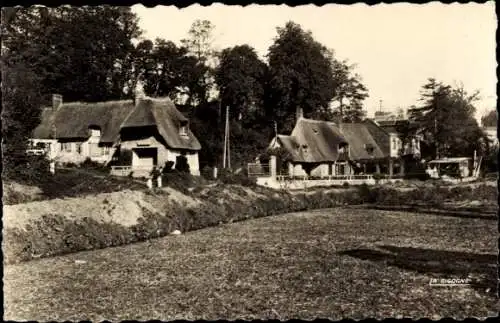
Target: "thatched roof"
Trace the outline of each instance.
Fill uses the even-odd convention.
[[[387,120],[377,121],[376,123],[383,129],[387,132],[390,133],[394,133],[399,134],[398,127],[400,127],[408,124],[409,122],[408,120],[400,119],[396,120]]]
[[[344,123],[339,126],[342,132],[349,144],[349,158],[352,160],[360,160],[381,159],[386,156],[364,123]],[[386,142],[389,142],[388,138]]]
[[[101,143],[111,143],[119,139],[121,129],[128,127],[156,126],[160,135],[164,138],[168,146],[178,149],[199,150],[201,145],[189,129],[186,136],[181,136],[179,130],[180,124],[188,121],[176,108],[170,99],[153,99],[147,98],[138,100],[136,106],[132,100],[113,101],[93,103],[64,103],[56,110],[49,108],[43,108],[41,124],[34,130],[33,137],[40,139],[54,138],[61,139],[80,139],[84,140],[89,137],[89,127],[95,126],[101,128]]]
[[[338,148],[339,144],[346,144],[347,142],[334,122],[319,121],[303,118],[299,118],[290,136],[279,135],[277,138],[281,144],[291,155],[294,162],[320,163],[325,162],[332,162],[337,160],[339,155]]]
[[[54,137],[54,132],[57,139],[73,139],[80,138],[84,139],[89,137],[89,126],[95,126],[101,128],[101,142],[108,143],[113,142],[118,138],[121,124],[134,106],[133,101],[128,100],[122,101],[113,101],[93,103],[85,103],[81,102],[69,103],[64,103],[55,111],[51,108],[45,108],[42,114],[42,119],[41,123],[34,131],[34,138],[46,139]]]
[[[301,161],[305,160],[305,157],[302,152],[302,148],[301,146],[294,137],[290,136],[282,135],[278,135],[276,139],[280,145],[282,147],[290,154],[293,161]]]
[[[367,129],[381,150],[385,157],[389,157],[391,148],[390,147],[390,137],[389,132],[384,129],[372,120],[367,119],[363,122]]]
[[[157,99],[148,98],[140,100],[134,110],[131,111],[120,127],[125,128],[151,126],[156,126],[159,133],[165,140],[169,147],[178,149],[201,150],[201,145],[197,139],[187,126],[187,134],[183,137],[180,133],[181,126],[188,124],[188,119],[181,114],[177,109],[174,104],[170,99]]]
[[[332,162],[338,160],[339,155],[338,150],[339,145],[348,144],[349,148],[349,159],[354,160],[361,160],[382,159],[390,156],[390,148],[389,133],[372,121],[366,121],[359,123],[345,123],[338,125],[332,122],[321,121],[299,118],[290,136],[283,135],[279,135],[275,138],[281,146],[291,154],[293,162],[309,162],[313,163]]]

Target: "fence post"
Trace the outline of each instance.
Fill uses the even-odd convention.
[[[217,177],[217,167],[214,167],[213,170],[213,178],[216,179]]]
[[[55,174],[55,163],[56,162],[52,161],[50,163],[50,172],[53,174]]]
[[[162,176],[160,176],[162,175],[158,176],[157,180],[158,184],[158,187],[161,188],[162,186]]]
[[[148,188],[152,189],[153,185],[152,178],[148,178],[147,183]]]
[[[276,177],[277,171],[277,159],[275,155],[271,155],[270,158],[270,174],[273,179],[277,178]]]

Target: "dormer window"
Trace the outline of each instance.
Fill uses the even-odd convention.
[[[187,138],[188,134],[188,122],[186,121],[182,121],[184,122],[181,122],[179,129],[179,134],[182,136],[186,136]]]
[[[89,126],[88,129],[89,129],[89,133],[90,137],[100,137],[101,135],[101,130],[99,126]]]
[[[365,148],[368,153],[369,154],[373,154],[374,150],[374,148],[372,144],[365,144]]]

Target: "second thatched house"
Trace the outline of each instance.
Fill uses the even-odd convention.
[[[348,142],[335,123],[331,122],[313,120],[304,118],[300,112],[296,124],[290,135],[277,135],[270,144],[271,149],[283,148],[289,155],[287,175],[294,176],[300,176],[307,175],[320,177],[339,174],[349,174],[350,170],[347,157],[348,147]]]
[[[61,96],[55,95],[53,99],[53,105],[43,110],[41,124],[34,130],[32,142],[34,147],[46,148],[50,158],[60,163],[80,163],[87,159],[105,164],[116,163],[121,165],[117,168],[122,175],[146,176],[154,167],[163,167],[169,161],[175,165],[183,155],[186,159],[191,173],[199,176],[198,152],[202,147],[189,128],[189,121],[177,109],[171,99],[138,98],[135,103],[131,100],[115,101],[92,103],[63,103]]]
[[[331,122],[307,119],[303,117],[301,109],[298,109],[296,125],[290,135],[277,135],[271,142],[269,147],[271,151],[280,148],[287,153],[288,169],[280,169],[280,175],[299,176],[307,175],[317,177],[382,173],[392,176],[396,173],[405,174],[405,161],[403,157],[415,154],[416,149],[403,149],[402,142],[397,133],[386,130],[374,121],[368,119],[357,123],[344,123],[338,124]],[[409,148],[418,147],[413,141]]]

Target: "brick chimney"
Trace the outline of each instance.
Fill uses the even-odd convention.
[[[302,108],[298,106],[296,109],[296,118],[297,122],[300,118],[303,118],[303,110]]]
[[[63,99],[62,95],[58,94],[53,94],[52,97],[52,106],[53,110],[57,110],[63,103]]]

